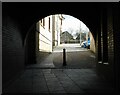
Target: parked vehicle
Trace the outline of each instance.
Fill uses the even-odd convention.
[[[81,44],[81,48],[82,47],[90,49],[90,40],[89,38],[87,43],[87,41],[83,41]]]

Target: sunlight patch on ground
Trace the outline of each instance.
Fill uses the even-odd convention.
[[[57,46],[57,48],[54,48],[53,53],[56,52],[63,52],[64,47],[66,50],[66,52],[72,52],[85,51],[89,51],[85,48],[81,48],[80,44],[59,44],[61,45]]]
[[[89,51],[84,49],[85,50],[80,49],[82,50],[66,50],[66,52],[73,52],[84,51]],[[63,49],[59,50],[52,51],[54,52],[52,53],[57,52],[63,52]]]

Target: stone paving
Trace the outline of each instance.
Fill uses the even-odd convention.
[[[95,70],[91,69],[26,69],[24,73],[10,85],[4,91],[5,93],[10,94],[38,94],[52,94],[57,93],[68,94],[75,93],[73,94],[79,93],[80,95],[83,94],[87,95],[90,94],[100,94],[98,93],[105,94],[103,93],[109,94],[114,93],[114,89],[113,88],[106,80],[99,78],[96,74]]]
[[[3,89],[3,93],[8,95],[9,94],[13,94],[17,95],[20,94],[20,95],[24,93],[25,94],[39,95],[44,94],[71,94],[88,95],[93,94],[91,95],[102,94],[108,94],[115,93],[114,90],[113,86],[104,79],[99,77],[96,73],[95,64],[95,58],[94,54],[89,51],[89,50],[82,48],[81,49],[79,45],[71,45],[62,46],[62,45],[56,48],[55,48],[54,52],[46,57],[41,63],[40,58],[37,59],[38,63],[39,64],[33,64],[25,69],[24,73],[19,76],[21,77],[18,78],[8,86],[7,87],[6,89]],[[65,47],[67,50],[67,66],[63,67],[61,61],[63,60],[61,59],[62,49]]]
[[[59,68],[57,69],[62,68],[76,69],[80,68],[78,69],[83,68],[95,68],[96,64],[95,66],[95,54],[93,53],[89,50],[85,48],[81,48],[79,44],[64,44],[66,45],[61,44],[61,45],[54,48],[53,52],[45,57],[43,61],[41,61],[41,57],[38,56],[37,59],[37,64],[32,65],[27,67],[28,68]],[[65,67],[63,67],[63,48],[67,49],[66,50],[66,60],[67,66]]]

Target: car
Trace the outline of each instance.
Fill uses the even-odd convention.
[[[87,41],[83,41],[81,44],[81,48],[82,47],[86,48]]]
[[[81,48],[82,47],[90,49],[90,40],[89,38],[87,43],[87,41],[83,41],[81,44]]]

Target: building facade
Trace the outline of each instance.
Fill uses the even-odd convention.
[[[62,32],[62,20],[64,19],[62,15],[63,14],[59,14],[57,15],[53,15],[53,23],[54,21],[53,26],[53,46],[57,46],[60,45],[60,35]]]
[[[38,45],[39,43],[38,48],[39,46],[39,51],[46,52],[52,52],[53,48],[53,46],[57,46],[60,45],[60,36],[62,25],[62,20],[63,16],[60,14],[56,14],[58,15],[51,15],[44,18],[40,20],[39,21],[37,25],[38,25],[38,28],[37,29],[39,33],[38,36],[39,34],[39,40]]]

